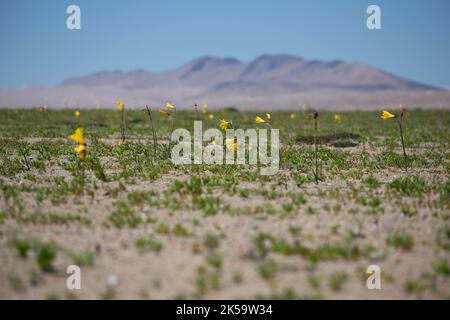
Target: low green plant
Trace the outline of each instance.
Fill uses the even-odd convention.
[[[54,271],[54,267],[53,264],[54,260],[56,257],[57,250],[57,246],[53,243],[49,242],[44,242],[39,245],[36,252],[36,261],[40,269],[45,272],[50,272]]]
[[[411,250],[414,244],[414,242],[412,236],[408,234],[397,233],[393,233],[387,236],[385,241],[387,245],[391,246],[405,250]]]
[[[143,253],[148,251],[159,252],[164,248],[163,243],[151,237],[140,237],[135,241],[135,245],[139,252]]]

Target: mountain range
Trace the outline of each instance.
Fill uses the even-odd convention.
[[[213,108],[232,106],[244,109],[266,109],[270,108],[289,109],[296,108],[300,105],[309,104],[319,109],[370,109],[386,104],[404,103],[419,107],[448,108],[450,104],[450,92],[425,84],[405,79],[373,67],[355,62],[309,60],[289,55],[263,55],[247,63],[232,58],[221,58],[206,56],[192,60],[177,68],[158,73],[142,70],[120,71],[103,71],[88,75],[69,78],[54,86],[0,91],[0,106],[9,106],[30,107],[46,103],[54,107],[73,106],[86,107],[111,107],[116,99],[121,98],[129,107],[141,107],[145,104],[160,105],[167,101],[177,104],[181,107],[188,107],[196,103],[206,102]]]

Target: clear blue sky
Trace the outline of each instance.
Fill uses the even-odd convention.
[[[55,84],[69,76],[82,75],[102,70],[147,69],[153,71],[160,71],[175,67],[193,58],[204,55],[229,56],[248,61],[262,54],[287,53],[311,59],[340,59],[360,62],[381,68],[406,78],[450,88],[450,0],[392,0],[388,1],[376,0],[310,0],[306,1],[266,0],[200,0],[179,1],[135,0],[32,0],[0,0],[0,88],[17,88],[26,86]],[[378,4],[381,8],[383,30],[369,31],[366,27],[366,9],[369,4]],[[71,3],[81,6],[82,20],[82,30],[71,30],[66,29],[66,9]]]

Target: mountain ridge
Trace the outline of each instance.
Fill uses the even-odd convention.
[[[206,100],[212,109],[230,106],[245,109],[260,108],[264,109],[277,108],[292,109],[305,104],[310,104],[319,109],[369,110],[388,104],[409,104],[419,107],[450,108],[450,91],[402,78],[380,69],[356,62],[348,62],[341,60],[324,61],[315,59],[309,60],[302,57],[285,54],[269,55],[265,54],[247,62],[230,57],[223,58],[211,56],[202,56],[191,60],[175,68],[155,73],[144,69],[100,71],[87,75],[67,78],[54,86],[43,86],[12,90],[0,90],[0,107],[16,106],[21,107],[30,107],[46,104],[58,106],[85,107],[109,107],[114,105],[116,99],[121,98],[130,107],[148,104],[158,105],[168,101],[174,102],[183,108]]]
[[[204,56],[193,59],[178,67],[157,73],[142,69],[126,71],[101,71],[88,75],[66,79],[58,85],[100,85],[108,83],[134,82],[138,88],[150,87],[157,81],[161,84],[162,82],[201,85],[205,87],[205,93],[221,83],[236,82],[250,82],[256,84],[261,84],[269,82],[282,83],[296,83],[299,88],[329,87],[345,89],[370,90],[424,90],[442,90],[433,86],[405,79],[377,68],[355,62],[346,62],[342,60],[323,61],[319,60],[308,60],[296,56],[284,54],[277,55],[262,55],[247,63],[231,57],[221,58],[210,56]],[[141,86],[136,83],[141,80]],[[138,78],[133,81],[132,77]]]

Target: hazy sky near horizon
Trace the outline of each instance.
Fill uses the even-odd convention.
[[[0,0],[0,89],[55,84],[68,77],[83,75],[103,70],[119,70],[142,69],[158,72],[177,67],[191,59],[205,55],[237,58],[243,61],[249,61],[263,54],[287,53],[310,59],[356,61],[377,67],[402,77],[450,89],[450,0],[397,0],[393,1],[367,0],[291,0],[229,0],[225,1],[207,0],[174,1],[150,0],[57,0]],[[371,3],[381,6],[382,30],[368,30],[366,26],[367,8]],[[72,3],[81,7],[81,30],[67,30],[66,25],[66,7]]]

